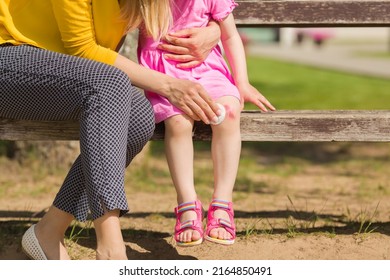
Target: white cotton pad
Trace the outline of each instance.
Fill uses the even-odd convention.
[[[218,117],[218,120],[215,122],[211,122],[212,125],[218,125],[225,119],[226,111],[225,107],[221,104],[220,103],[216,103],[220,109],[221,113],[220,111],[220,116],[216,116]]]

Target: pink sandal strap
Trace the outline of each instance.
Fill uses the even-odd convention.
[[[176,217],[176,222],[175,229],[174,238],[178,245],[185,246],[189,246],[199,244],[203,241],[203,233],[204,235],[202,219],[203,221],[203,210],[201,202],[198,200],[194,201],[183,203],[179,205],[174,209]],[[201,239],[190,242],[180,242],[178,238],[179,235],[186,230],[192,229],[199,232]],[[180,221],[182,214],[187,211],[195,211],[197,216],[196,220],[189,220],[182,222]]]
[[[222,244],[233,244],[235,240],[236,236],[236,228],[234,222],[234,213],[233,206],[232,202],[222,200],[214,199],[209,207],[207,218],[207,226],[205,238],[210,241]],[[223,228],[231,234],[232,238],[227,240],[220,239],[214,238],[210,236],[210,231],[216,228]],[[214,214],[216,210],[223,210],[229,215],[229,220],[220,218],[214,218]]]

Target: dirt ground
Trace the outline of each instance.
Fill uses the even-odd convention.
[[[233,260],[382,260],[390,260],[390,211],[389,166],[390,150],[389,145],[372,146],[363,144],[348,148],[348,156],[331,161],[327,159],[305,163],[297,171],[287,175],[277,172],[253,174],[252,178],[254,182],[267,183],[265,187],[248,192],[237,190],[235,194],[235,218],[238,236],[235,244],[231,246],[216,245],[206,241],[198,246],[187,248],[177,247],[171,237],[175,221],[172,210],[175,206],[175,194],[173,190],[155,191],[127,191],[131,212],[122,218],[123,232],[129,258],[141,260],[168,259]],[[27,258],[20,249],[21,236],[26,229],[41,216],[43,212],[50,204],[56,191],[55,189],[33,196],[0,196],[0,224],[2,229],[0,234],[0,260],[22,260]],[[95,242],[93,229],[82,225],[75,225],[74,232],[82,231],[79,235],[72,234],[70,228],[68,234],[74,236],[67,241],[70,254],[73,259],[94,259]],[[258,161],[259,166],[273,163],[275,159],[270,155]],[[200,196],[206,209],[209,201],[206,196]],[[282,172],[282,162],[276,165]],[[299,167],[299,161],[294,164]]]

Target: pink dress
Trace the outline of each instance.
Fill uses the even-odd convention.
[[[150,68],[177,78],[189,80],[200,83],[214,100],[224,96],[234,96],[240,99],[240,95],[235,85],[231,74],[222,54],[220,46],[216,46],[211,52],[205,61],[199,66],[189,69],[180,69],[175,66],[177,62],[166,60],[163,56],[163,51],[156,49],[160,42],[156,42],[151,38],[146,36],[141,27],[139,38],[138,55],[139,63],[144,66]],[[198,27],[206,27],[211,18],[220,22],[229,15],[237,5],[233,0],[175,0],[172,9],[174,23],[170,31],[177,31],[185,28]],[[170,103],[168,99],[152,92],[145,92],[154,109],[156,124],[174,115],[183,114],[182,111]]]

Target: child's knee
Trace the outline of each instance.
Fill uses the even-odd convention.
[[[238,102],[230,102],[228,103],[224,103],[223,105],[225,109],[226,113],[225,114],[225,118],[223,122],[220,124],[225,124],[231,125],[234,123],[239,123],[241,114],[241,110],[240,103]]]
[[[192,133],[193,126],[193,122],[190,118],[185,115],[175,115],[165,120],[165,128],[170,135],[175,136],[191,135]]]
[[[233,121],[238,121],[240,118],[241,109],[237,106],[225,105],[226,113],[225,119]]]

